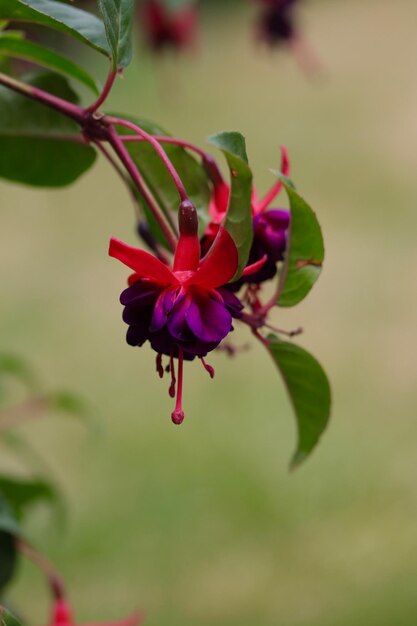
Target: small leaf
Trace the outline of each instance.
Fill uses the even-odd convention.
[[[0,626],[22,626],[22,622],[14,615],[7,610],[2,606],[0,606]]]
[[[315,214],[311,208],[295,190],[290,181],[278,173],[274,172],[281,178],[290,201],[291,220],[290,224],[286,256],[280,279],[282,288],[277,304],[283,307],[290,307],[296,305],[306,297],[321,273],[324,256],[324,244],[321,229]]]
[[[97,155],[92,147],[79,142],[80,130],[76,123],[61,114],[4,87],[0,87],[0,142],[2,148],[0,152],[0,177],[26,184],[37,186],[58,187],[70,184],[91,167]],[[78,103],[78,97],[63,77],[50,72],[40,72],[24,77],[26,82],[74,103]]]
[[[103,22],[92,14],[67,4],[53,0],[0,0],[0,20],[4,20],[35,23],[70,35],[109,57],[111,56],[107,41]]]
[[[134,0],[99,0],[100,9],[103,16],[107,38],[111,53],[114,72],[119,68],[127,67],[131,61],[132,57],[132,48],[131,35],[133,18]]]
[[[11,581],[15,573],[17,562],[18,553],[14,536],[9,533],[0,530],[0,595],[3,590]],[[0,606],[0,623],[10,624],[4,620],[1,612],[2,610]]]
[[[86,418],[90,417],[90,411],[85,401],[80,396],[68,391],[59,391],[47,395],[45,398],[50,409],[55,409],[77,417]]]
[[[45,47],[17,36],[16,32],[10,35],[8,30],[5,35],[0,36],[0,56],[24,59],[53,70],[78,80],[97,94],[99,90],[96,83],[89,73],[82,68],[65,57]]]
[[[317,444],[329,421],[331,405],[331,391],[327,377],[322,367],[313,356],[303,349],[292,343],[282,341],[274,335],[268,335],[270,352],[282,375],[295,411],[298,429],[298,445],[291,462],[291,467],[295,468],[308,457]]]
[[[252,215],[252,173],[249,167],[244,137],[240,133],[234,132],[223,132],[208,138],[208,142],[222,150],[228,163],[231,174],[231,191],[228,209],[225,223],[225,227],[235,242],[239,255],[239,263],[237,272],[233,280],[239,278],[247,262],[253,238]]]
[[[19,356],[9,353],[0,353],[0,378],[6,375],[18,379],[25,385],[32,390],[36,389],[37,385],[36,377],[34,371],[26,361]]]
[[[56,490],[52,485],[45,481],[40,479],[34,480],[24,480],[2,475],[0,478],[0,495],[6,500],[9,507],[17,520],[22,520],[28,508],[37,503],[44,501],[56,505],[59,503],[59,497]]]

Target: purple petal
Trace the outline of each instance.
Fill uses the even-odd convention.
[[[186,319],[186,312],[192,301],[188,292],[184,297],[177,299],[168,319],[168,328],[171,335],[177,340],[183,342],[189,342],[193,340],[193,337],[188,327]]]
[[[152,282],[139,280],[122,292],[120,299],[121,304],[126,305],[133,303],[133,302],[142,305],[153,304],[158,295],[161,291],[161,287]]]
[[[186,320],[189,327],[195,336],[199,339],[205,342],[212,343],[219,342],[230,332],[232,323],[232,317],[225,305],[201,291],[193,290],[193,292],[190,303],[185,312]]]
[[[134,346],[142,346],[149,337],[149,333],[148,328],[144,325],[135,325],[137,324],[129,326],[126,336],[126,340],[129,345]]]
[[[158,298],[155,304],[150,329],[151,332],[156,332],[162,329],[167,322],[167,317],[171,312],[177,297],[177,288],[172,289],[167,289],[162,292]]]
[[[221,296],[223,300],[226,307],[233,317],[237,318],[241,317],[242,311],[244,306],[238,298],[232,293],[222,288],[217,289],[217,291]]]

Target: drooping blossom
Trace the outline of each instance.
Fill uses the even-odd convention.
[[[158,51],[167,48],[179,50],[191,47],[195,44],[198,26],[198,10],[195,2],[190,2],[176,8],[170,8],[161,0],[146,0],[144,6],[140,9],[139,13],[148,43],[153,50]]]
[[[174,423],[179,424],[183,422],[182,396],[183,360],[192,360],[198,356],[212,377],[215,371],[205,363],[204,357],[218,346],[221,341],[233,330],[232,318],[239,318],[243,306],[237,297],[223,288],[235,275],[238,264],[238,253],[232,238],[224,228],[220,227],[213,243],[206,255],[201,259],[197,212],[191,201],[183,201],[180,206],[179,217],[180,236],[172,268],[148,252],[127,245],[112,237],[110,245],[109,254],[131,268],[135,273],[129,277],[129,287],[121,293],[120,301],[124,306],[123,319],[128,324],[127,343],[133,346],[142,346],[147,340],[157,353],[157,371],[163,377],[162,355],[168,355],[171,375],[170,394],[173,398],[177,385],[177,402],[171,417]],[[176,385],[174,358],[178,358],[178,384]]]
[[[274,277],[277,271],[277,263],[283,260],[287,241],[287,233],[290,221],[290,215],[287,210],[275,208],[268,208],[282,189],[282,184],[279,180],[262,199],[258,199],[256,192],[253,188],[252,195],[253,241],[248,261],[249,267],[265,259],[258,271],[246,273],[237,281],[228,286],[228,290],[237,291],[244,283],[259,284]],[[230,194],[230,187],[222,180],[215,180],[213,186],[213,190],[209,210],[211,220],[202,239],[202,249],[204,250],[210,246],[220,227],[226,215]],[[289,160],[286,148],[282,146],[281,172],[285,175],[289,175]]]
[[[297,33],[295,15],[295,9],[300,0],[259,0],[263,6],[258,21],[258,37],[267,44],[271,46],[289,42],[295,39]]]
[[[62,599],[56,599],[53,605],[51,618],[49,626],[75,626],[75,623],[73,619],[71,608],[66,600]],[[97,624],[90,624],[84,626],[140,626],[143,621],[143,617],[140,613],[136,613],[125,619],[109,622],[105,622]]]

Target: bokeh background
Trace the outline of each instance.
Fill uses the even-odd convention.
[[[256,344],[233,361],[216,354],[211,359],[218,373],[213,383],[198,366],[187,366],[185,394],[186,422],[178,429],[169,422],[171,403],[164,383],[156,377],[151,349],[136,350],[126,346],[118,296],[126,278],[125,269],[105,255],[111,234],[134,244],[133,214],[127,194],[106,163],[101,162],[73,187],[59,191],[36,190],[0,183],[1,220],[0,275],[2,298],[0,317],[1,348],[29,357],[42,374],[45,386],[74,388],[90,400],[101,427],[91,433],[81,424],[57,415],[19,429],[56,473],[68,501],[69,520],[58,527],[40,510],[28,530],[67,578],[79,621],[108,620],[127,613],[135,606],[146,608],[148,626],[413,626],[417,621],[417,384],[417,349],[416,240],[417,227],[416,146],[417,3],[413,0],[312,0],[300,11],[305,33],[323,68],[315,78],[305,76],[290,53],[267,51],[254,43],[249,3],[207,3],[199,51],[155,61],[142,52],[114,91],[109,107],[153,119],[174,133],[203,145],[206,135],[228,128],[244,132],[259,191],[273,183],[269,168],[279,166],[279,145],[289,146],[295,183],[317,212],[325,233],[327,256],[323,276],[306,301],[293,310],[276,312],[276,322],[290,328],[302,325],[306,333],[298,340],[318,357],[331,376],[335,402],[331,425],[313,457],[293,475],[286,468],[297,437],[292,411],[274,365]],[[27,606],[31,623],[45,623],[47,602],[43,582],[30,565],[25,565],[11,594],[15,602]],[[251,340],[244,328],[235,337],[243,345]],[[3,453],[0,466],[11,465]]]

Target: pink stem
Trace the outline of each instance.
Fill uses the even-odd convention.
[[[76,105],[33,86],[21,82],[7,75],[0,73],[0,83],[9,88],[21,94],[37,101],[64,114],[82,125],[85,117],[85,113],[84,109]]]
[[[86,110],[86,112],[93,113],[97,111],[100,107],[106,100],[110,93],[118,72],[110,71],[107,78],[106,82],[100,95],[96,101],[89,106]]]
[[[180,177],[178,174],[171,161],[157,139],[136,125],[126,120],[109,116],[105,116],[104,121],[108,123],[125,127],[132,130],[142,137],[152,145],[164,164],[167,170],[171,176],[178,191],[181,201],[188,200],[188,195]]]
[[[158,142],[173,145],[187,149],[194,152],[202,157],[204,165],[206,166],[208,170],[213,183],[218,184],[224,180],[219,168],[213,156],[208,153],[194,144],[190,142],[172,137],[160,135],[160,136],[155,135],[154,137]],[[137,142],[146,141],[144,138],[137,135],[123,135],[121,138],[123,142]]]
[[[55,569],[51,562],[42,554],[21,538],[17,539],[17,548],[21,554],[22,554],[27,558],[46,576],[53,595],[55,599],[60,600],[64,599],[66,595],[65,591],[65,587],[62,579]]]
[[[172,251],[175,252],[177,245],[177,237],[168,221],[148,189],[134,162],[125,147],[116,131],[111,126],[107,129],[109,134],[108,139],[110,143],[129,173],[132,179],[147,203],[159,225]]]

